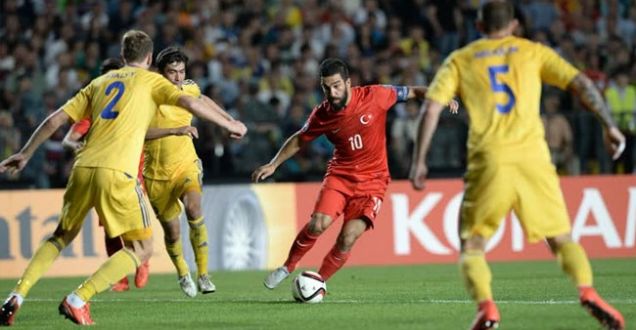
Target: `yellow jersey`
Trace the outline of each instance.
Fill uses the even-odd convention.
[[[192,140],[189,136],[168,136],[162,138],[146,141],[144,146],[145,160],[143,176],[148,178],[158,180],[168,180],[177,172],[182,165],[191,163],[198,159]],[[193,117],[191,113],[181,107],[168,105],[161,105],[156,115],[150,124],[150,128],[172,128],[191,125]],[[183,92],[191,96],[198,98],[201,96],[201,92],[197,84],[191,80],[185,80],[181,86]]]
[[[144,69],[126,66],[120,69],[111,71],[91,81],[89,85],[82,89],[61,108],[76,122],[82,119],[90,119],[91,127],[85,139],[86,144],[77,155],[74,166],[107,168],[121,171],[135,177],[138,173],[139,158],[141,154],[147,129],[160,104],[176,104],[179,97],[186,94],[161,75]]]
[[[544,137],[544,130],[540,115],[540,101],[542,82],[565,89],[579,71],[548,47],[522,38],[511,36],[498,39],[481,39],[451,53],[437,73],[427,92],[427,98],[446,105],[454,95],[458,95],[466,108],[470,119],[470,125],[468,141],[468,161],[487,160],[523,159],[537,156],[549,159],[549,155]],[[536,150],[542,150],[540,155]]]

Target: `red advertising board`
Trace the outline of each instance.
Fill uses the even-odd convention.
[[[370,265],[436,263],[447,263],[456,262],[458,255],[457,219],[462,196],[463,182],[459,180],[429,180],[425,191],[415,192],[407,181],[394,182],[390,185],[374,228],[362,236],[357,243],[349,260],[348,265]],[[563,177],[561,183],[572,224],[573,239],[582,243],[591,258],[620,257],[632,257],[636,255],[635,241],[636,229],[636,178],[632,176]],[[553,258],[544,243],[530,244],[526,241],[523,231],[514,214],[509,214],[498,231],[488,243],[488,260],[532,260]],[[308,220],[320,188],[320,184],[299,184],[297,188],[297,227],[301,228]],[[313,250],[308,253],[300,266],[311,267],[319,266],[324,256],[332,246],[342,223],[341,218],[321,237]]]
[[[320,183],[304,184],[274,184],[211,186],[205,186],[203,208],[210,236],[210,269],[252,269],[275,268],[283,263],[296,234],[308,221],[320,188]],[[429,180],[426,191],[416,193],[406,181],[394,182],[390,185],[374,228],[363,235],[354,248],[348,265],[380,265],[434,263],[455,263],[458,257],[457,219],[462,196],[463,184],[461,180]],[[636,178],[632,176],[564,177],[561,182],[572,225],[572,235],[575,240],[581,242],[591,258],[622,257],[636,257]],[[63,190],[0,191],[0,278],[18,278],[42,240],[49,236],[56,226],[62,201]],[[90,212],[80,235],[47,272],[47,276],[68,276],[89,275],[106,259],[103,243],[103,231],[97,224],[96,214]],[[493,260],[525,260],[548,259],[552,257],[544,243],[528,244],[514,214],[508,214],[499,231],[490,239],[488,259]],[[318,241],[316,245],[301,262],[301,267],[318,268],[325,255],[335,242],[343,220],[338,219]],[[166,254],[158,222],[154,219],[155,241],[155,252],[151,262],[152,272],[173,273],[174,268]],[[187,247],[184,252],[189,263],[194,268],[192,254]],[[187,241],[187,226],[182,219],[182,240]]]

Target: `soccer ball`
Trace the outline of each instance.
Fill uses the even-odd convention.
[[[318,273],[311,271],[304,271],[296,277],[292,282],[292,295],[297,302],[306,303],[318,303],[322,301],[326,291],[326,283]]]

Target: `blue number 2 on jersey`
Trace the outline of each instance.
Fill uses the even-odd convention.
[[[125,85],[120,81],[115,81],[108,85],[105,91],[106,96],[110,95],[113,89],[117,89],[117,93],[106,106],[101,113],[101,118],[106,119],[115,119],[120,113],[113,109],[123,94],[125,89]]]
[[[503,114],[506,114],[510,112],[516,103],[516,99],[510,86],[504,83],[500,83],[497,79],[497,74],[503,74],[509,71],[509,65],[497,65],[488,67],[490,82],[492,91],[496,93],[505,93],[508,97],[508,103],[504,104],[496,104],[497,111]]]

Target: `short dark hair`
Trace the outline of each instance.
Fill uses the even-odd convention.
[[[627,64],[621,64],[614,68],[610,73],[610,78],[615,79],[620,76],[622,75],[629,76],[630,69],[631,69],[629,65]]]
[[[178,47],[171,46],[166,48],[159,52],[156,59],[156,63],[158,70],[162,73],[167,65],[172,63],[179,62],[183,62],[187,68],[189,60],[188,56]]]
[[[489,33],[503,29],[514,19],[514,6],[509,2],[505,0],[489,1],[482,5],[478,14],[478,19],[482,24],[484,32]]]
[[[339,73],[343,80],[349,79],[349,71],[347,65],[342,60],[335,58],[327,58],[321,62],[320,67],[320,77],[326,77],[331,76]]]
[[[103,61],[100,67],[100,74],[104,74],[108,72],[108,71],[115,70],[119,69],[123,67],[123,62],[118,58],[107,58],[107,59]]]
[[[153,42],[149,35],[144,32],[140,30],[129,30],[123,35],[121,43],[121,53],[124,60],[128,63],[132,63],[141,61],[146,56],[153,51]]]

